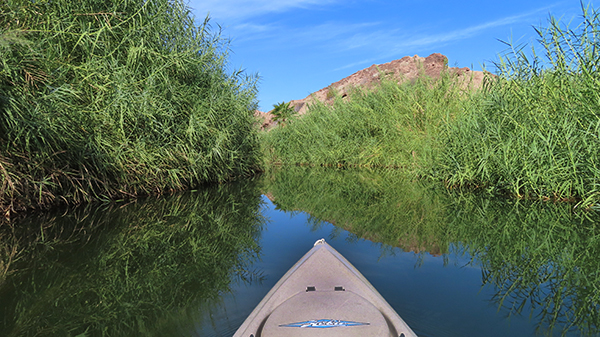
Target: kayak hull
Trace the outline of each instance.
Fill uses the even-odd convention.
[[[365,336],[417,337],[410,328],[359,271],[332,247],[323,240],[318,240],[310,251],[303,256],[278,282],[263,299],[236,332],[234,337],[310,336],[314,337],[353,336]]]

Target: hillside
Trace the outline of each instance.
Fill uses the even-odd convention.
[[[468,68],[448,67],[448,60],[446,56],[438,53],[434,53],[424,58],[417,55],[412,57],[408,56],[387,63],[376,65],[374,64],[313,93],[302,99],[294,100],[290,102],[293,107],[300,115],[305,114],[310,103],[316,101],[326,102],[333,99],[336,93],[345,98],[353,88],[360,87],[371,87],[380,81],[382,76],[389,76],[395,79],[400,83],[408,81],[413,81],[420,76],[426,76],[437,79],[444,70],[456,75],[457,81],[463,85],[467,85],[477,88],[481,86],[484,78],[484,72],[478,71],[472,71]],[[262,129],[267,129],[274,126],[270,112],[265,112],[257,111],[256,115],[260,117],[262,122]]]

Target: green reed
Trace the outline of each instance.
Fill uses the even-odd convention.
[[[438,80],[420,78],[413,83],[396,84],[386,80],[373,90],[356,90],[345,99],[337,97],[332,105],[318,103],[311,106],[306,116],[293,121],[284,128],[277,128],[267,134],[264,140],[268,161],[275,163],[335,166],[373,166],[396,167],[417,175],[444,182],[450,188],[478,188],[491,192],[523,198],[575,202],[582,208],[597,208],[600,197],[600,107],[599,42],[600,12],[583,4],[580,23],[567,25],[551,16],[546,27],[535,28],[542,51],[533,48],[529,53],[523,45],[506,44],[511,48],[496,62],[497,76],[488,76],[482,91],[467,91],[447,73]]]
[[[317,103],[311,105],[306,115],[291,121],[286,127],[273,129],[265,135],[265,143],[268,161],[275,163],[341,166],[399,167],[412,171],[417,171],[424,167],[430,167],[434,156],[439,150],[439,129],[446,121],[462,111],[473,93],[465,89],[466,85],[458,85],[455,76],[445,72],[440,79],[435,80],[424,76],[413,82],[397,83],[391,79],[385,79],[372,90],[356,89],[345,99],[337,95],[333,104]]]
[[[180,0],[43,1],[9,0],[0,4],[0,202],[4,212],[58,203],[77,203],[90,200],[119,198],[184,189],[208,182],[223,181],[254,172],[259,168],[260,154],[253,114],[256,104],[256,78],[228,69],[228,41],[212,30],[208,19],[198,26],[188,7]]]
[[[487,88],[484,103],[481,108],[470,113],[464,113],[447,126],[443,135],[446,148],[441,155],[439,171],[450,186],[477,186],[521,197],[560,200],[583,200],[582,207],[589,207],[598,201],[600,174],[598,164],[600,160],[600,80],[599,69],[600,51],[597,47],[599,42],[600,13],[593,9],[582,5],[583,13],[580,24],[568,26],[551,16],[548,26],[535,28],[543,54],[533,48],[529,54],[524,47],[508,43],[510,50],[497,61],[498,75]]]

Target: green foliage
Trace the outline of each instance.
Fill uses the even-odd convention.
[[[285,126],[291,118],[295,116],[297,112],[295,110],[291,105],[291,102],[286,103],[284,102],[273,105],[274,109],[270,112],[273,116],[273,121],[278,122],[281,126]]]
[[[547,28],[536,28],[545,59],[533,52],[533,56],[528,56],[523,47],[509,44],[512,50],[498,61],[499,76],[488,86],[484,105],[471,113],[462,114],[450,124],[442,135],[447,146],[441,157],[439,172],[445,172],[441,177],[451,186],[483,186],[489,189],[522,197],[561,200],[583,200],[582,207],[588,207],[599,200],[600,163],[600,84],[598,38],[600,23],[599,13],[593,9],[583,8],[582,22],[574,28],[562,24],[552,17]]]
[[[32,217],[12,229],[5,225],[0,231],[0,258],[7,271],[0,279],[0,330],[4,336],[171,336],[178,328],[188,333],[199,323],[198,317],[202,310],[208,311],[218,305],[222,294],[229,291],[232,284],[260,279],[261,275],[250,269],[259,254],[258,240],[265,221],[260,213],[261,197],[254,181],[241,184],[223,185],[166,198],[141,200],[127,205],[112,205],[81,207],[63,214],[46,214],[40,217]]]
[[[385,80],[374,90],[361,90],[357,89],[344,99],[338,96],[332,104],[318,103],[311,105],[307,114],[289,127],[274,129],[265,137],[265,143],[270,152],[267,160],[287,164],[302,164],[334,166],[374,166],[399,167],[416,172],[425,167],[429,166],[440,145],[438,141],[439,128],[446,121],[464,110],[467,99],[472,93],[463,89],[454,80],[451,74],[445,73],[439,81],[423,77],[412,83],[398,84],[390,80]]]
[[[231,74],[227,70],[228,42],[212,31],[208,19],[200,26],[196,25],[188,7],[180,0],[43,1],[9,0],[1,2],[0,29],[0,184],[0,204],[10,210],[47,205],[62,201],[76,203],[88,200],[114,198],[188,188],[207,182],[222,181],[255,172],[260,162],[257,132],[253,127],[256,98],[255,78],[245,76],[240,70]]]
[[[327,91],[326,98],[328,100],[335,98],[338,94],[337,90],[334,87],[330,86]]]
[[[397,167],[414,174],[443,182],[450,188],[482,188],[489,192],[535,199],[576,202],[580,208],[599,208],[600,192],[600,58],[598,34],[600,15],[594,8],[582,6],[583,15],[580,24],[572,28],[551,17],[548,27],[536,28],[545,60],[533,50],[531,57],[522,46],[508,45],[512,48],[497,62],[498,76],[487,78],[482,91],[468,91],[447,73],[438,81],[422,77],[414,83],[396,84],[387,80],[372,91],[355,90],[345,101],[338,96],[333,104],[318,103],[311,106],[307,115],[290,127],[274,130],[265,137],[268,160],[273,163],[336,166],[374,166]]]

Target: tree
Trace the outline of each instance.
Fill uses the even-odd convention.
[[[270,112],[273,116],[273,121],[275,121],[283,126],[287,124],[289,119],[296,115],[297,113],[293,107],[291,106],[291,102],[281,102],[273,105],[274,109]]]

